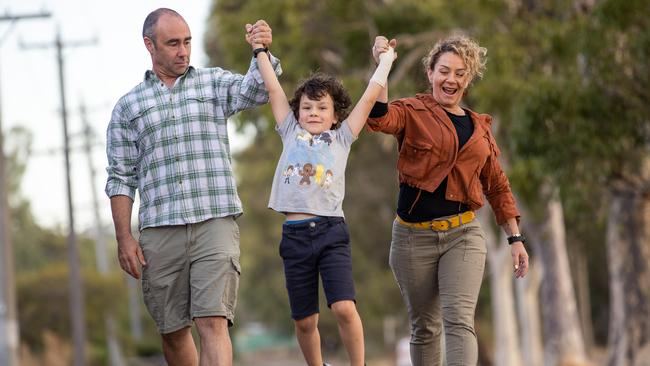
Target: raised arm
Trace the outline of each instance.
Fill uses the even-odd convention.
[[[362,96],[348,117],[348,123],[352,132],[356,138],[365,124],[369,114],[378,97],[383,94],[387,101],[387,92],[384,91],[387,84],[388,75],[393,62],[396,56],[394,50],[396,45],[396,41],[392,39],[391,43],[381,50],[379,50],[379,64],[368,84],[368,85]],[[386,39],[380,36],[375,39],[375,46],[373,46],[373,50],[377,48],[376,46],[380,39]]]
[[[395,39],[389,40],[385,37],[379,36],[375,38],[375,43],[372,50],[374,60],[378,65],[380,61],[379,56],[384,52],[388,51],[389,47],[395,48],[397,43]],[[387,82],[377,99],[377,102],[388,103],[388,85]]]
[[[285,93],[283,90],[272,65],[268,52],[258,52],[256,56],[259,70],[269,95],[269,100],[276,123],[278,126],[283,122],[290,110],[290,107]],[[246,24],[246,41],[252,46],[253,50],[264,49],[267,43],[265,42],[266,28],[270,29],[264,20],[258,20],[254,25]]]

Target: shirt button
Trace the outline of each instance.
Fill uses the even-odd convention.
[[[313,228],[317,225],[316,224],[315,222],[310,222],[310,224],[309,224],[311,228]]]
[[[179,183],[179,185],[182,185],[182,180],[180,180]]]

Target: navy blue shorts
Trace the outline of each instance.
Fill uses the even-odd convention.
[[[343,218],[339,217],[317,217],[309,220],[303,220],[297,223],[284,223],[279,252],[283,259],[286,282],[293,320],[298,320],[319,312],[318,295],[318,278],[320,273],[328,307],[337,301],[348,300],[355,301],[355,292],[352,274],[351,251],[348,228]]]

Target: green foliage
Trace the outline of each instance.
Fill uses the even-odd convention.
[[[26,273],[20,273],[17,280],[17,287],[19,314],[19,319],[21,327],[21,340],[35,350],[40,350],[43,331],[48,330],[52,331],[63,339],[70,339],[69,294],[69,273],[67,265],[60,263],[48,265]],[[86,319],[86,325],[88,340],[91,344],[102,344],[105,334],[103,314],[110,310],[115,314],[119,313],[121,305],[126,303],[124,284],[121,275],[115,273],[109,277],[104,277],[95,272],[84,271],[82,275],[83,279]]]
[[[9,133],[5,144],[10,208],[10,233],[13,250],[20,340],[33,353],[38,354],[44,351],[44,335],[49,332],[65,342],[71,344],[69,297],[69,271],[67,239],[67,230],[60,228],[50,229],[41,227],[33,216],[29,202],[25,200],[19,189],[31,150],[31,134],[23,128],[14,128]],[[118,324],[118,339],[126,355],[139,351],[128,333],[127,293],[122,272],[112,272],[105,276],[96,272],[93,240],[77,233],[77,245],[82,272],[89,365],[106,364],[107,355],[104,314],[112,313]],[[149,321],[147,335],[142,344],[155,343],[160,347],[158,337]]]

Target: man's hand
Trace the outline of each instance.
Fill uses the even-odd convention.
[[[527,274],[529,266],[529,258],[523,243],[521,242],[516,242],[511,245],[511,254],[513,262],[514,273],[516,278],[523,278]]]
[[[140,279],[140,266],[146,266],[146,264],[142,250],[137,240],[130,234],[122,238],[118,238],[118,258],[121,268],[130,275],[136,279]]]
[[[394,50],[397,45],[397,39],[392,39],[389,41],[386,37],[382,36],[378,36],[375,38],[375,42],[372,49],[373,57],[376,63],[379,64],[380,60],[379,59],[379,55],[383,53],[388,51],[391,46]],[[395,58],[397,58],[397,53],[395,53]]]
[[[269,25],[263,20],[258,20],[254,25],[248,24],[245,25],[246,33],[246,41],[251,45],[253,49],[265,47],[270,47],[272,40],[272,31]]]

